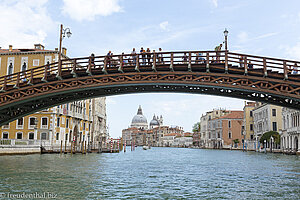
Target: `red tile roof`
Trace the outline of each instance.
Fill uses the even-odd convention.
[[[219,118],[220,119],[240,119],[244,117],[244,111],[230,111],[232,112]]]

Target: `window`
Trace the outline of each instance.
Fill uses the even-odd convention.
[[[34,139],[34,133],[29,133],[29,139],[32,140]]]
[[[47,133],[43,132],[41,135],[41,140],[46,140],[47,138]]]
[[[89,129],[88,130],[90,131],[91,124],[89,124]]]
[[[85,127],[86,123],[84,121],[83,126],[83,130],[85,130]]]
[[[17,124],[19,126],[23,126],[24,120],[23,122],[23,118],[19,118]]]
[[[232,136],[231,132],[228,132],[228,138],[231,139],[232,137]]]
[[[36,124],[35,125],[36,121],[35,123],[36,119],[35,117],[30,117],[29,120],[29,129],[33,129],[34,128]]]
[[[272,116],[276,116],[276,109],[272,109]]]
[[[251,141],[252,140],[254,139],[254,135],[252,133],[250,136]]]
[[[231,121],[228,121],[228,127],[231,128]]]
[[[4,139],[8,139],[9,137],[8,138],[9,134],[5,132],[5,134],[4,132],[2,138]]]
[[[57,127],[61,126],[60,125],[60,117],[58,117],[57,120]]]
[[[59,133],[56,133],[56,140],[59,140]]]
[[[250,111],[250,117],[253,117],[253,113],[254,112]]]
[[[22,133],[18,132],[17,135],[17,139],[22,139]]]
[[[39,59],[33,59],[33,66],[39,66]]]
[[[48,118],[44,117],[40,120],[42,120],[42,129],[47,129],[48,127]]]
[[[250,131],[253,131],[253,124],[250,124]]]
[[[68,138],[68,134],[65,135],[65,139],[67,142]]]
[[[66,128],[69,128],[69,119],[66,119]]]
[[[277,131],[277,122],[274,122],[272,123],[273,127],[273,131]]]

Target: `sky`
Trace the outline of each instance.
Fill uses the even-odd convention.
[[[300,60],[300,0],[174,0],[24,0],[20,1],[14,0],[0,0],[0,47],[7,49],[9,44],[16,48],[32,48],[34,43],[41,43],[48,49],[58,48],[59,38],[59,30],[60,24],[71,29],[72,36],[63,40],[63,45],[68,49],[67,56],[72,57],[78,57],[87,56],[91,54],[100,55],[106,54],[110,50],[115,54],[126,52],[130,52],[133,47],[138,49],[141,47],[153,49],[161,48],[166,51],[191,50],[213,50],[215,46],[223,42],[224,38],[223,32],[226,27],[229,31],[228,42],[229,51],[256,55]],[[205,95],[161,93],[148,93],[146,94],[123,95],[107,97],[107,122],[111,137],[121,136],[121,130],[130,126],[131,120],[136,113],[139,105],[142,106],[144,114],[150,123],[153,114],[164,116],[164,125],[175,125],[183,127],[185,131],[191,131],[193,124],[197,122],[204,113],[215,108],[223,108],[235,110],[242,110],[245,100]]]

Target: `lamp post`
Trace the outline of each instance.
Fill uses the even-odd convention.
[[[225,27],[224,33],[225,41],[225,50],[226,52],[228,48],[227,47],[227,41],[228,31]]]
[[[273,136],[270,137],[271,141],[270,148],[270,152],[272,152],[273,146],[273,140],[274,140]]]
[[[61,55],[62,43],[63,37],[64,39],[66,35],[68,38],[71,37],[72,33],[71,34],[70,28],[67,28],[63,29],[63,24],[61,24],[60,33],[59,47],[58,60],[58,71],[57,78],[61,79],[61,64],[62,66],[61,59]]]

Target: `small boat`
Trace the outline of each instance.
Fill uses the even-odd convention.
[[[149,146],[143,146],[143,150],[148,150],[149,148]]]

